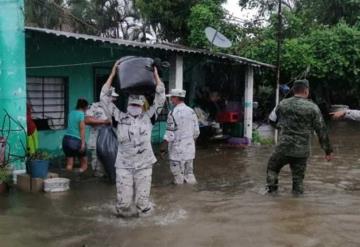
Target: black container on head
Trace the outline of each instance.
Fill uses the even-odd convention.
[[[128,56],[120,59],[120,63],[117,68],[117,76],[120,89],[130,94],[147,94],[155,92],[156,84],[153,73],[154,73],[154,66],[155,64],[153,58],[142,57]]]

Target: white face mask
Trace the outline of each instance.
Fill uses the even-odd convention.
[[[136,116],[140,115],[142,112],[142,107],[140,106],[129,105],[127,108],[127,112],[131,115],[135,117]]]

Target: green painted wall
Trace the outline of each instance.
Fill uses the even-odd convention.
[[[24,157],[26,149],[26,133],[19,127],[22,126],[26,129],[26,92],[25,69],[25,53],[24,20],[23,11],[24,5],[22,0],[11,0],[7,1],[0,1],[0,122],[1,126],[4,120],[6,124],[5,129],[0,135],[4,135],[7,139],[8,145],[7,150],[11,153],[10,161],[14,168],[19,170],[24,168]],[[5,118],[5,109],[15,121]],[[10,126],[11,132],[6,131]]]
[[[97,61],[101,61],[116,60],[121,57],[127,55],[132,55],[156,57],[160,57],[167,60],[172,53],[162,53],[156,52],[152,49],[142,49],[126,48],[108,44],[71,38],[60,37],[53,35],[28,30],[26,33],[26,56],[27,76],[44,76],[55,77],[59,76],[68,78],[68,96],[69,102],[68,106],[69,110],[74,109],[77,99],[80,97],[86,98],[89,102],[93,102],[94,98],[94,69],[102,67],[112,68],[113,62],[104,63],[93,65],[72,66],[53,68],[30,68],[28,67],[85,63]],[[62,139],[65,130],[48,130],[46,131],[39,131],[39,144],[41,149],[47,149],[56,152],[60,152]],[[154,130],[154,136],[159,136],[158,125]],[[159,139],[154,137],[153,141]]]

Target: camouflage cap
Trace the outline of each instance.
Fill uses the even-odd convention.
[[[296,80],[293,85],[293,87],[298,86],[304,86],[308,88],[309,88],[309,81],[307,79],[304,79],[300,80]]]
[[[129,95],[128,102],[129,106],[131,104],[143,106],[145,102],[145,96],[141,95]]]

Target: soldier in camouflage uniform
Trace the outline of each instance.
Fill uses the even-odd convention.
[[[193,170],[193,162],[195,158],[195,141],[198,137],[200,133],[198,119],[193,109],[187,106],[184,102],[186,91],[181,89],[172,89],[170,95],[172,104],[174,105],[174,109],[168,114],[167,125],[167,129],[164,138],[164,144],[168,144],[170,164],[170,169],[174,177],[174,184],[182,184],[185,182],[189,184],[196,184],[196,179]],[[164,152],[164,145],[162,145],[161,151]]]
[[[278,175],[283,166],[289,164],[292,173],[293,181],[293,193],[296,195],[303,193],[303,181],[305,173],[307,160],[310,154],[311,140],[314,131],[316,132],[321,146],[326,153],[325,157],[327,161],[331,160],[332,149],[325,124],[321,113],[317,105],[307,99],[309,95],[309,82],[306,80],[296,80],[293,87],[294,96],[290,98],[282,100],[278,106],[274,109],[269,118],[270,122],[276,126],[280,131],[279,140],[272,155],[269,160],[267,170],[267,187],[269,193],[276,192],[278,188]]]
[[[111,123],[111,117],[108,112],[105,102],[99,101],[101,102],[96,102],[92,104],[86,113],[85,124],[92,126],[88,143],[88,147],[91,152],[91,165],[95,176],[100,177],[104,176],[104,168],[102,164],[98,159],[96,150],[97,140],[99,129],[102,125]],[[119,95],[116,93],[114,88],[111,88],[111,102],[115,101]],[[114,105],[112,108],[116,106]]]
[[[117,199],[116,208],[118,216],[122,217],[126,217],[138,215],[140,216],[150,214],[153,208],[149,199],[150,195],[152,172],[153,164],[157,161],[152,149],[151,140],[152,125],[151,119],[154,115],[156,116],[160,113],[165,102],[165,87],[158,75],[156,68],[154,74],[157,83],[154,101],[148,110],[144,112],[143,108],[145,101],[145,97],[141,95],[130,95],[128,102],[127,112],[122,112],[117,108],[112,106],[108,98],[112,80],[115,75],[115,71],[117,64],[115,64],[113,71],[108,80],[103,86],[101,94],[101,100],[108,103],[110,113],[118,123],[117,128],[118,144],[118,151],[115,165],[116,169],[116,179]],[[136,209],[136,213],[131,209],[135,203]]]

